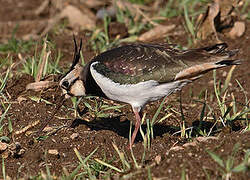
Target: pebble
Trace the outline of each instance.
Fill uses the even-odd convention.
[[[214,80],[210,80],[208,83],[209,85],[213,85],[214,84]]]
[[[6,143],[0,142],[0,152],[2,152],[6,150],[8,146],[7,145]]]
[[[9,151],[5,151],[1,153],[2,158],[5,159],[9,157],[10,153]]]
[[[52,155],[57,155],[55,156],[59,155],[59,153],[57,149],[51,149],[47,151],[49,152],[48,153]]]
[[[74,133],[69,137],[73,140],[79,137],[79,133]]]
[[[47,126],[41,131],[46,132],[50,132],[54,129],[51,127]]]
[[[184,150],[184,148],[180,146],[175,146],[171,148],[170,151],[172,150],[175,151]]]
[[[161,160],[162,159],[160,155],[157,155],[155,158],[156,164],[159,165],[160,164]]]

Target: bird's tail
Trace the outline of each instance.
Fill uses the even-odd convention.
[[[211,70],[220,68],[228,66],[236,65],[240,65],[241,64],[241,60],[237,59],[238,60],[222,60],[217,62],[213,62],[196,65],[185,69],[177,74],[175,78],[175,80],[188,79],[192,80],[197,79],[203,75],[204,74]]]
[[[227,50],[228,45],[225,43],[221,43],[219,44],[215,44],[217,45],[210,46],[203,48],[202,49],[206,51],[210,54],[218,56],[224,56],[229,58],[236,55],[237,53],[238,55],[239,49],[229,50]]]
[[[220,66],[218,67],[222,67],[234,65],[240,65],[242,60],[236,59],[238,60],[223,60],[215,63],[215,65]]]

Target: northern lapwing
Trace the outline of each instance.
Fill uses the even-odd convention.
[[[174,45],[164,44],[141,44],[143,43],[125,45],[106,51],[95,57],[83,67],[79,61],[82,44],[81,40],[79,50],[74,37],[75,51],[73,63],[70,69],[62,79],[60,83],[63,93],[67,96],[79,96],[94,95],[108,98],[113,100],[130,104],[134,112],[136,121],[129,148],[131,149],[141,123],[141,113],[144,106],[149,102],[155,101],[179,90],[187,84],[197,79],[207,72],[211,70],[228,66],[240,64],[240,60],[232,58],[237,54],[238,50],[227,50],[227,44],[223,43],[197,49],[181,50],[177,49]]]

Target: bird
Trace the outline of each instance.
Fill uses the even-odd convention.
[[[228,50],[228,45],[225,43],[221,43],[199,48],[183,50],[178,49],[175,44],[159,43],[134,43],[121,46],[106,51],[96,56],[83,67],[79,61],[82,44],[82,40],[80,40],[80,48],[78,49],[75,37],[73,37],[75,49],[73,62],[69,70],[60,81],[59,84],[65,97],[93,95],[110,99],[116,101],[130,104],[135,116],[135,127],[128,148],[132,149],[138,130],[141,124],[142,113],[143,109],[147,103],[160,99],[180,90],[187,84],[192,82],[211,70],[241,64],[241,60],[233,57],[240,51],[238,49]]]

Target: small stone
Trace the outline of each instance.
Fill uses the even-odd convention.
[[[6,143],[0,142],[0,152],[1,152],[5,151],[8,147],[8,145]]]
[[[52,149],[48,150],[48,152],[49,154],[58,156],[59,154],[58,150],[56,149]]]
[[[170,151],[172,150],[175,151],[184,150],[184,148],[180,146],[175,146],[171,148]]]
[[[41,131],[46,132],[50,132],[54,129],[51,127],[47,126]]]
[[[74,133],[69,137],[73,140],[79,137],[79,133]]]
[[[214,80],[210,80],[208,83],[209,85],[213,85],[214,84]]]
[[[1,153],[3,159],[5,159],[9,157],[10,153],[9,151],[5,151]]]
[[[160,164],[161,160],[162,159],[160,155],[157,155],[155,158],[156,164],[159,165]]]
[[[24,134],[27,136],[29,136],[35,132],[33,131],[28,131]]]
[[[17,98],[17,100],[19,104],[23,101],[24,101],[28,100],[24,97],[20,96]]]

